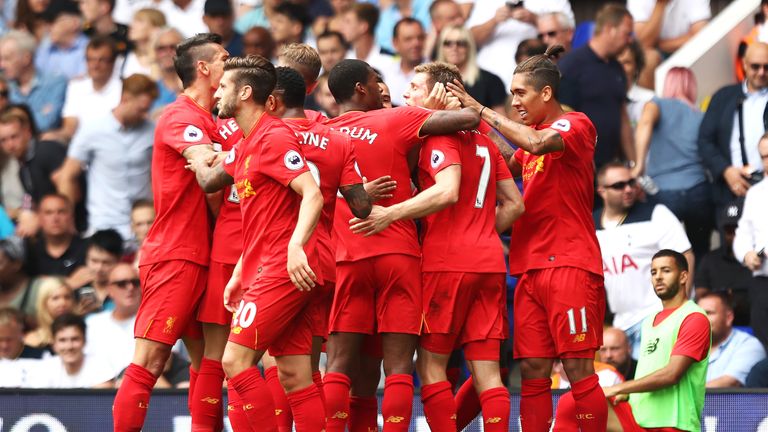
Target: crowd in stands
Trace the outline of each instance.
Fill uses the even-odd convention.
[[[768,331],[768,265],[764,249],[768,242],[768,95],[768,0],[763,0],[755,29],[745,39],[732,84],[717,91],[703,112],[693,71],[680,67],[668,72],[660,95],[654,93],[654,68],[703,29],[711,18],[709,0],[635,0],[603,6],[593,21],[577,23],[569,0],[506,1],[502,0],[79,0],[6,2],[0,18],[0,289],[0,387],[99,387],[116,385],[132,356],[133,325],[141,297],[137,265],[142,243],[154,219],[150,172],[155,120],[183,88],[172,63],[176,44],[186,37],[208,31],[220,34],[231,56],[257,54],[273,60],[288,43],[306,43],[317,48],[322,62],[321,76],[306,105],[333,118],[339,110],[328,88],[328,72],[345,57],[366,60],[389,87],[393,105],[401,105],[417,65],[433,59],[457,65],[469,93],[484,106],[515,119],[519,114],[510,105],[508,90],[516,63],[557,43],[567,50],[557,61],[563,78],[558,101],[587,114],[597,128],[595,226],[602,251],[609,315],[599,360],[607,374],[605,387],[634,375],[642,319],[662,308],[650,282],[650,259],[659,248],[683,252],[695,271],[689,290],[710,318],[713,334],[707,379],[710,387],[766,386]],[[159,386],[184,386],[189,379],[183,349],[170,359]],[[584,28],[592,29],[591,38],[578,33]]]

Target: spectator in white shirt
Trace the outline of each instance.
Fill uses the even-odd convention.
[[[366,62],[375,69],[381,72],[383,67],[391,62],[391,56],[381,53],[381,47],[375,42],[375,29],[379,19],[379,11],[377,7],[368,3],[355,3],[343,16],[343,26],[341,31],[350,47],[346,58],[352,58],[362,60]]]
[[[394,26],[393,44],[398,56],[381,70],[384,82],[390,87],[393,105],[405,105],[403,96],[415,74],[414,68],[425,61],[423,56],[426,34],[422,25],[419,21],[413,18],[403,18]]]
[[[134,46],[132,50],[127,55],[122,66],[121,76],[126,77],[137,73],[152,76],[153,72],[151,68],[154,56],[153,55],[152,43],[157,32],[162,28],[166,26],[169,21],[161,11],[151,8],[145,8],[137,11],[134,16],[129,27],[128,34],[128,38]]]

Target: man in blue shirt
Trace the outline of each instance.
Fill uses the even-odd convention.
[[[83,23],[77,3],[67,0],[59,0],[52,3],[43,16],[45,20],[50,22],[50,28],[45,37],[41,40],[36,53],[35,66],[40,70],[62,75],[67,79],[78,78],[86,75],[86,61],[85,56],[86,48],[89,38],[82,33]]]

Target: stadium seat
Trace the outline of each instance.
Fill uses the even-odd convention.
[[[585,21],[578,24],[575,29],[572,41],[572,50],[586,44],[591,38],[594,30],[595,25],[595,21]]]

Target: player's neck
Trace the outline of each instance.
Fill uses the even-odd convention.
[[[253,104],[246,104],[239,109],[235,116],[236,121],[242,130],[245,137],[249,136],[262,116],[265,111],[264,107]]]
[[[548,108],[546,116],[544,120],[541,124],[551,124],[561,117],[564,113],[559,103],[553,100],[553,102]]]
[[[683,294],[686,292],[686,288],[682,285],[679,289],[683,292],[667,300],[662,300],[662,304],[664,309],[674,309],[678,308],[684,304],[687,300],[687,297]]]
[[[360,111],[364,112],[368,111],[366,107],[351,100],[350,100],[339,105],[339,115],[345,114],[345,113],[353,111]]]
[[[303,107],[299,107],[301,108],[287,108],[282,117],[283,118],[289,118],[302,119],[306,118],[306,116]]]
[[[215,102],[213,97],[213,93],[208,84],[201,81],[197,81],[187,88],[183,90],[183,94],[191,99],[202,108],[210,112],[213,107]]]

